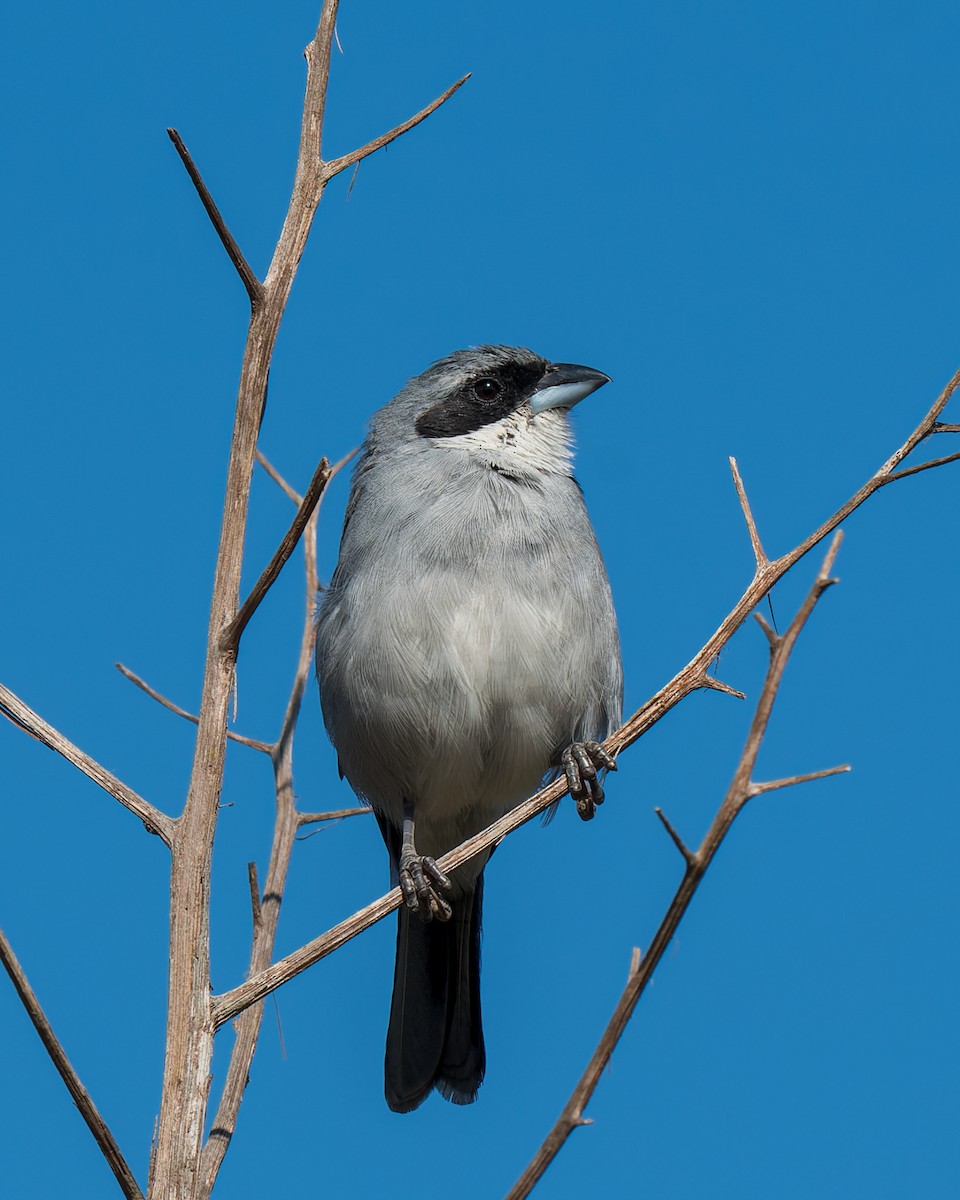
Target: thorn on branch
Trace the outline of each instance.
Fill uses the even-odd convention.
[[[471,77],[469,72],[423,109],[385,134],[379,136],[353,152],[332,160],[323,164],[322,171],[324,184],[349,167],[385,147],[428,117],[454,94]]]
[[[849,772],[852,768],[849,764],[845,764],[814,772],[787,777],[776,780],[759,783],[751,783],[748,790],[748,797],[750,798],[776,790]]]
[[[748,531],[758,570],[766,566],[769,562],[762,545],[756,525],[735,458],[730,456],[729,461],[737,494]]]
[[[355,806],[343,809],[317,813],[297,813],[297,824],[301,827],[305,825],[339,820],[357,815],[372,813],[371,807],[366,806]]]
[[[720,692],[734,697],[740,699],[745,699],[745,693],[723,682],[708,674],[703,675],[703,684],[706,688]]]
[[[264,287],[246,260],[225,222],[181,137],[176,129],[167,127],[167,132],[177,151],[192,181],[210,220],[243,283],[252,307],[257,308],[262,303],[264,295]]]
[[[688,868],[692,867],[695,862],[695,854],[689,850],[660,807],[655,807],[655,812],[668,834],[683,858]]]
[[[771,653],[775,650],[782,639],[773,629],[764,616],[758,612],[754,612],[753,616],[765,634],[770,645]]]

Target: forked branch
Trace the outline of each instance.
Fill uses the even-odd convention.
[[[649,948],[629,978],[601,1040],[565,1107],[538,1151],[507,1196],[507,1200],[521,1200],[529,1194],[574,1129],[584,1124],[584,1111],[639,1000],[678,927],[700,883],[729,829],[750,798],[775,786],[752,784],[752,774],[788,659],[803,628],[823,593],[834,581],[829,577],[841,537],[837,532],[808,595],[784,635],[778,636],[742,754],[729,788],[698,851],[690,852],[659,808],[656,812],[684,860],[685,873]],[[850,769],[846,765],[778,782],[777,787],[830,775]]]
[[[937,428],[939,415],[960,383],[960,370],[952,378],[917,427],[885,464],[843,505],[795,549],[776,560],[759,563],[753,580],[715,633],[692,660],[603,744],[606,749],[615,754],[632,744],[686,696],[702,688],[737,693],[708,674],[708,668],[756,606],[786,572],[881,487],[895,478],[894,469],[905,456]],[[296,951],[231,990],[213,998],[213,1020],[218,1026],[282,985],[397,908],[400,902],[399,888],[393,890]],[[560,799],[567,790],[564,778],[558,779],[487,828],[441,858],[437,864],[447,873],[498,841]]]

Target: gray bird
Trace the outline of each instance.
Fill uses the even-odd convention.
[[[603,798],[602,775],[616,764],[598,744],[620,723],[622,672],[616,621],[605,568],[573,470],[569,409],[610,380],[590,367],[551,363],[524,348],[483,346],[454,353],[432,365],[375,414],[352,483],[336,570],[318,610],[316,658],[325,726],[338,754],[340,771],[360,798],[372,805],[404,898],[399,914],[395,975],[385,1059],[385,1093],[389,1108],[402,1113],[416,1108],[434,1087],[457,1105],[473,1102],[486,1071],[479,988],[482,881],[488,850],[446,877],[433,861],[532,795],[545,778],[565,772],[580,815],[588,820]]]

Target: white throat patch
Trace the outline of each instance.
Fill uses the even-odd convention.
[[[534,416],[528,404],[522,404],[513,413],[471,432],[437,440],[439,445],[461,448],[480,459],[487,465],[506,474],[520,476],[540,473],[569,474],[573,456],[573,437],[565,409],[551,409]]]

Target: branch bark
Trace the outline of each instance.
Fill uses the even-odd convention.
[[[62,756],[126,808],[141,819],[147,831],[160,837],[169,848],[172,844],[176,822],[114,776],[88,755],[77,747],[44,720],[6,687],[0,684],[0,711],[15,724],[44,745]]]
[[[752,775],[789,657],[801,632],[823,593],[836,581],[829,576],[842,535],[837,532],[808,595],[784,635],[773,638],[768,669],[742,753],[729,788],[699,849],[692,853],[659,809],[655,811],[684,860],[684,875],[649,948],[631,974],[601,1039],[564,1109],[532,1160],[507,1195],[506,1200],[521,1200],[528,1196],[575,1128],[587,1123],[582,1115],[639,1000],[676,931],[716,853],[746,803],[761,792],[850,770],[846,765],[766,784],[752,784]]]
[[[761,549],[751,513],[747,523],[758,564],[752,582],[713,635],[690,662],[605,741],[604,748],[615,755],[631,745],[686,696],[703,687],[737,694],[711,677],[707,669],[748,616],[784,574],[880,488],[906,475],[894,470],[906,456],[937,429],[939,415],[960,384],[960,371],[956,372],[909,437],[856,493],[798,546],[776,560],[768,560]],[[240,985],[212,999],[212,1020],[218,1026],[293,978],[397,908],[400,902],[399,888],[393,890]],[[567,791],[565,780],[561,777],[480,833],[438,860],[438,866],[446,873],[492,845],[560,799]],[[745,517],[750,509],[741,480],[738,488]]]
[[[323,121],[338,0],[325,0],[316,35],[306,48],[307,76],[299,148],[292,196],[278,242],[257,302],[252,302],[248,335],[243,357],[209,623],[205,669],[194,760],[186,803],[177,825],[172,850],[167,1044],[151,1194],[169,1200],[198,1200],[217,1166],[213,1150],[201,1164],[203,1126],[207,1107],[214,1029],[210,985],[209,902],[211,856],[224,769],[228,712],[235,671],[237,642],[230,634],[239,610],[239,587],[253,464],[266,395],[269,368],[280,324],[312,223],[330,174],[321,158]],[[286,727],[279,744],[280,754],[292,743],[292,729]],[[300,709],[298,697],[287,711]]]
[[[5,934],[0,929],[0,958],[49,1056],[108,1163],[127,1200],[143,1200],[143,1195],[112,1134],[73,1067],[52,1028]]]

